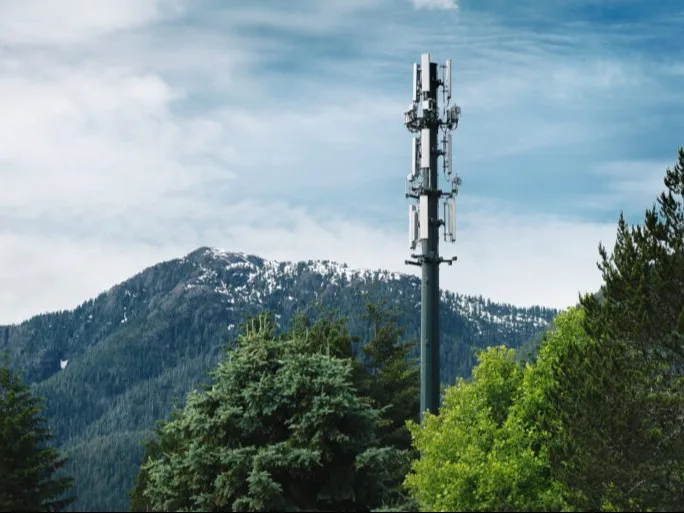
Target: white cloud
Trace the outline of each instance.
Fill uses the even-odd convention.
[[[381,197],[394,187],[400,199],[408,158],[409,135],[402,125],[402,113],[409,98],[410,66],[423,49],[436,48],[454,60],[454,99],[465,111],[454,141],[457,169],[466,182],[487,161],[491,183],[510,171],[523,178],[529,169],[552,169],[556,156],[532,158],[551,148],[609,151],[601,137],[629,128],[636,112],[644,112],[648,102],[668,97],[666,87],[635,64],[613,54],[595,55],[601,42],[594,33],[535,35],[496,26],[490,19],[468,18],[455,29],[451,19],[430,16],[430,26],[372,11],[388,0],[302,1],[297,11],[283,7],[266,9],[253,2],[221,2],[217,11],[192,13],[192,23],[157,23],[181,14],[189,3],[171,0],[127,0],[104,2],[0,0],[0,322],[18,321],[38,312],[71,307],[162,259],[177,257],[206,244],[278,259],[327,258],[360,267],[416,272],[402,263],[409,255],[405,230],[359,218],[353,207],[374,195],[373,206],[394,220],[393,204]],[[442,285],[456,291],[524,305],[568,306],[576,301],[577,291],[598,288],[597,241],[612,245],[614,226],[505,212],[496,202],[487,210],[468,199],[479,191],[463,189],[459,206],[459,244],[442,249],[460,260],[442,271]],[[642,201],[639,191],[651,187],[650,173],[635,170],[631,175],[593,175],[598,184],[612,184],[608,189],[612,203]],[[416,8],[454,8],[457,2],[414,1]],[[340,197],[355,185],[359,195]],[[514,155],[515,164],[495,159]],[[658,166],[657,178],[662,183],[663,167]],[[405,219],[403,205],[395,219]]]
[[[576,222],[545,216],[523,215],[507,212],[498,205],[491,205],[486,210],[478,208],[460,215],[456,245],[441,243],[442,256],[458,255],[458,261],[451,267],[444,265],[441,272],[441,287],[465,294],[482,295],[493,300],[520,305],[542,305],[563,308],[577,303],[578,293],[598,290],[601,280],[595,263],[598,258],[598,242],[611,249],[615,239],[615,224]],[[419,274],[414,268],[403,264],[410,254],[407,242],[408,234],[402,231],[376,229],[364,223],[353,223],[334,219],[325,220],[302,211],[282,208],[269,211],[284,224],[278,228],[247,224],[235,227],[225,248],[229,250],[238,247],[265,257],[293,260],[315,258],[342,261],[359,268],[383,268],[406,273]],[[240,219],[248,219],[250,209],[246,208]]]
[[[493,205],[487,211],[470,212],[466,220],[472,219],[457,235],[458,240],[454,249],[459,259],[453,270],[446,268],[442,282],[452,290],[472,294],[481,294],[494,300],[507,302],[518,305],[532,305],[537,304],[561,308],[571,306],[577,302],[579,293],[595,292],[601,284],[601,276],[595,264],[598,259],[598,243],[602,242],[607,248],[612,249],[615,239],[616,224],[573,221],[546,215],[517,215]]]
[[[375,227],[363,222],[355,222],[283,203],[267,204],[246,201],[212,212],[222,220],[210,221],[210,212],[200,212],[201,228],[197,230],[182,225],[182,218],[172,219],[151,232],[152,239],[149,244],[127,241],[117,242],[106,235],[81,240],[70,237],[0,234],[0,284],[0,323],[18,322],[38,313],[73,307],[159,261],[182,256],[204,244],[232,251],[242,251],[277,260],[327,259],[347,263],[353,268],[384,269],[417,275],[417,269],[403,264],[410,254],[406,232]],[[443,256],[458,255],[458,260],[452,267],[442,266],[441,288],[467,294],[482,295],[491,299],[523,306],[537,304],[562,308],[576,303],[579,291],[595,291],[601,282],[595,265],[599,240],[612,249],[616,225],[572,222],[550,217],[516,215],[497,207],[486,211],[475,208],[460,215],[456,245],[440,245]]]
[[[172,103],[183,95],[155,74],[145,74],[93,64],[89,66],[72,67],[55,65],[39,74],[29,68],[20,73],[0,72],[0,138],[3,142],[0,151],[1,170],[0,206],[43,212],[67,206],[87,211],[94,209],[110,209],[114,212],[124,212],[129,206],[150,201],[217,175],[227,179],[232,175],[217,164],[232,151],[220,125],[207,119],[187,118],[180,124],[171,111]],[[185,165],[192,159],[192,171]]]
[[[640,160],[633,160],[629,161],[616,161],[606,162],[596,166],[594,170],[595,176],[600,178],[606,190],[586,195],[579,200],[581,205],[588,208],[603,210],[617,210],[621,209],[642,212],[647,208],[651,208],[659,195],[665,190],[664,179],[666,169],[674,164],[670,161]]]
[[[458,4],[457,0],[411,0],[413,6],[417,9],[434,9],[449,10],[458,8]]]
[[[178,15],[182,10],[184,1],[178,0],[102,0],[96,2],[89,0],[4,0],[0,4],[0,43],[13,44],[58,44],[79,43],[95,37],[142,26],[162,18]]]
[[[141,244],[122,246],[113,241],[106,242],[99,240],[94,242],[71,240],[60,237],[42,236],[29,236],[0,232],[0,305],[0,324],[19,322],[41,313],[73,308],[115,284],[137,273],[144,267],[152,265],[160,259],[174,258],[179,254],[179,248],[152,247]]]

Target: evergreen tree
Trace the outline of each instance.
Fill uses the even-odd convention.
[[[593,477],[569,466],[576,485],[591,494],[612,489],[622,502],[618,507],[638,509],[678,510],[684,502],[684,366],[684,148],[680,148],[676,165],[667,170],[664,181],[667,190],[661,194],[656,205],[646,211],[643,226],[628,226],[621,213],[619,220],[616,243],[610,257],[603,245],[599,246],[601,260],[598,265],[605,280],[599,295],[582,297],[581,302],[586,311],[586,330],[601,343],[596,365],[604,367],[603,395],[598,395],[590,410],[602,421],[599,439],[594,440],[581,468],[592,468],[597,471]],[[576,434],[587,432],[577,425]]]
[[[54,476],[64,465],[67,459],[60,457],[55,449],[46,445],[52,438],[51,432],[45,425],[45,419],[41,416],[42,400],[33,396],[28,388],[22,384],[19,374],[10,369],[8,356],[4,356],[0,365],[0,511],[61,511],[76,499],[72,497],[64,497],[65,492],[72,488],[72,478]]]
[[[159,442],[148,446],[147,462],[142,466],[137,488],[131,493],[134,498],[144,498],[135,505],[160,511],[187,511],[199,509],[213,511],[284,511],[345,510],[366,511],[379,507],[392,492],[392,469],[408,455],[390,447],[378,447],[375,429],[380,413],[361,400],[354,389],[352,363],[312,348],[307,339],[277,337],[268,317],[262,316],[245,330],[236,347],[212,374],[214,383],[206,391],[190,394],[186,407],[158,428]]]
[[[382,416],[377,428],[379,445],[392,447],[408,454],[409,458],[404,465],[393,464],[393,493],[387,497],[386,507],[393,511],[416,511],[417,503],[405,493],[402,484],[410,468],[410,463],[420,455],[411,447],[411,435],[407,427],[407,421],[418,421],[420,405],[420,370],[417,362],[409,357],[416,344],[401,340],[403,331],[399,326],[399,311],[388,307],[387,302],[376,304],[368,302],[362,318],[369,323],[371,332],[369,340],[361,349],[361,353],[358,357],[361,372],[358,386],[361,394],[369,399],[373,406],[380,409]]]
[[[667,364],[671,370],[684,368],[684,147],[679,149],[678,161],[672,169],[668,168],[664,180],[667,191],[662,193],[657,201],[659,207],[654,206],[646,211],[644,225],[628,226],[621,212],[618,224],[617,239],[612,253],[609,257],[606,250],[601,244],[599,250],[601,260],[598,265],[603,275],[604,284],[601,290],[601,297],[589,296],[582,298],[582,304],[587,312],[587,326],[590,332],[601,336],[625,341],[644,358],[650,361]]]
[[[408,357],[416,344],[400,340],[403,332],[398,325],[398,312],[394,309],[389,309],[385,303],[377,305],[368,302],[363,318],[369,321],[371,328],[371,336],[369,342],[362,347],[364,376],[360,388],[363,394],[368,396],[373,401],[373,405],[384,410],[384,424],[379,431],[382,442],[402,449],[411,449],[411,437],[406,425],[407,420],[419,421],[420,403],[420,370],[417,362]]]

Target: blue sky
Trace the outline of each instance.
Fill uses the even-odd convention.
[[[679,0],[374,0],[99,0],[3,0],[0,8],[0,322],[17,322],[37,313],[72,307],[158,261],[181,256],[203,244],[280,260],[327,258],[361,268],[380,268],[416,273],[402,263],[409,256],[404,179],[409,169],[411,136],[403,125],[403,113],[410,101],[411,67],[427,51],[437,62],[453,59],[453,101],[462,107],[462,119],[454,137],[454,168],[464,181],[458,198],[457,244],[442,246],[442,254],[459,256],[457,265],[442,268],[442,286],[451,290],[521,305],[538,304],[562,308],[576,302],[579,291],[596,290],[601,280],[595,264],[599,240],[612,247],[619,209],[637,223],[663,188],[662,179],[684,141],[684,3]]]

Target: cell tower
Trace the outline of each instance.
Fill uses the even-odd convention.
[[[409,207],[410,250],[415,250],[420,243],[421,254],[411,254],[412,260],[405,260],[406,264],[420,266],[422,270],[421,293],[421,384],[420,401],[421,421],[426,411],[437,415],[440,401],[439,307],[440,303],[439,274],[439,265],[445,262],[451,265],[456,258],[444,259],[439,256],[439,227],[444,226],[444,241],[455,242],[455,200],[461,180],[452,170],[452,149],[451,132],[457,128],[461,112],[458,105],[449,106],[451,95],[451,61],[447,60],[444,67],[430,61],[430,54],[421,54],[421,64],[413,64],[413,99],[405,115],[405,124],[409,131],[416,134],[412,140],[411,152],[412,156],[410,172],[407,177],[406,197],[418,201]],[[442,169],[450,188],[447,192],[440,190],[438,180],[438,159],[443,156]],[[443,106],[441,118],[437,100],[437,89],[442,86]],[[443,199],[443,219],[439,215],[439,201]],[[438,77],[438,68],[442,70],[442,78]]]

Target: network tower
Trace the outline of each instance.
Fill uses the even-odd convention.
[[[406,264],[420,266],[422,270],[421,293],[421,384],[420,401],[421,421],[426,411],[437,415],[440,401],[440,389],[439,308],[440,303],[439,266],[442,262],[451,265],[456,258],[444,259],[439,256],[439,228],[444,227],[444,241],[455,242],[455,200],[461,180],[452,170],[452,149],[451,132],[457,128],[461,110],[457,105],[449,106],[451,95],[451,61],[447,60],[443,67],[431,62],[429,54],[422,54],[420,64],[413,65],[413,100],[405,114],[405,124],[410,132],[416,134],[412,140],[411,152],[412,158],[406,185],[406,197],[417,201],[409,209],[409,235],[411,251],[420,246],[421,252],[410,256],[415,260],[406,260]],[[442,191],[438,186],[438,158],[442,156],[442,169],[450,190]],[[443,107],[440,117],[437,92],[442,87]],[[443,217],[440,219],[439,202],[443,201]],[[440,69],[442,77],[438,77]]]

